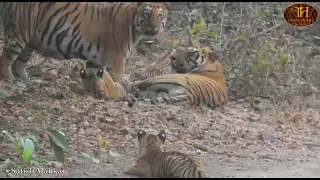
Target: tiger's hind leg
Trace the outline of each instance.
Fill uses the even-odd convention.
[[[5,79],[10,82],[14,80],[15,80],[15,78],[11,70],[12,64],[14,64],[17,59],[26,45],[25,44],[21,44],[15,41],[11,41],[7,38],[6,38],[2,56],[1,65],[1,73],[4,78]]]
[[[27,45],[21,52],[17,59],[14,63],[14,71],[18,77],[20,77],[23,81],[28,82],[30,82],[30,79],[27,72],[26,71],[26,66],[28,62],[29,61],[33,51],[33,50],[34,49]]]

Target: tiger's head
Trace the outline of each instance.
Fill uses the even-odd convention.
[[[216,53],[207,47],[198,49],[198,48],[193,47],[190,47],[186,48],[178,48],[177,50],[173,50],[170,56],[171,72],[172,73],[188,73],[192,72],[196,73],[199,72],[208,71],[207,70],[212,72],[219,71],[221,70],[220,63],[216,60],[219,58]]]
[[[91,92],[92,92],[95,98],[101,98],[101,97],[103,93],[105,94],[110,93],[108,90],[108,84],[111,84],[113,81],[108,72],[103,68],[88,68],[84,69],[81,69],[80,71],[80,75],[82,86],[86,91]]]
[[[162,3],[148,2],[142,2],[138,3],[137,2],[138,7],[137,14],[134,20],[135,27],[138,32],[147,36],[156,36],[159,32],[163,32],[165,27],[168,15],[168,11],[166,7]]]
[[[163,145],[165,142],[167,136],[164,130],[161,130],[157,135],[155,134],[148,134],[143,130],[139,130],[137,134],[138,139],[139,143],[139,155],[143,155],[151,151],[152,150],[158,150],[163,151]]]

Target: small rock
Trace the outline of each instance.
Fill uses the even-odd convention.
[[[280,145],[281,143],[281,141],[277,139],[274,139],[274,144],[276,145]]]
[[[52,161],[50,162],[52,167],[59,169],[62,167],[62,164],[58,162],[54,161]]]
[[[36,87],[34,86],[32,86],[28,88],[23,92],[30,93],[34,93],[36,91]]]
[[[74,132],[78,129],[77,125],[75,124],[71,124],[69,127],[69,131]]]
[[[257,110],[264,111],[270,109],[272,107],[272,103],[269,100],[260,98],[255,98],[253,103],[252,106]]]
[[[84,121],[84,127],[89,127],[90,125],[91,124],[87,121]]]
[[[11,100],[16,101],[20,101],[20,102],[25,100],[26,98],[26,94],[20,93],[16,95],[11,97]]]
[[[27,84],[23,82],[17,81],[16,84],[19,89],[25,89],[27,86]]]
[[[111,152],[113,151],[109,150],[109,155],[113,157],[117,157],[122,156],[120,154],[116,152]]]
[[[48,82],[44,81],[40,79],[33,79],[32,82],[33,84],[38,85],[40,86],[38,87],[43,87],[48,86]]]
[[[0,99],[4,99],[11,96],[9,94],[6,90],[3,89],[0,89]]]
[[[40,133],[39,134],[40,138],[45,139],[43,140],[49,141],[50,139],[47,133],[46,132],[42,132]]]
[[[2,117],[1,116],[0,114],[0,130],[4,130],[8,129],[10,124],[9,123],[9,122]]]
[[[240,137],[244,139],[251,139],[252,136],[250,131],[248,130],[241,130],[238,132]]]
[[[208,152],[209,148],[206,146],[201,144],[195,143],[193,145],[194,147],[203,151]]]
[[[302,119],[303,121],[304,115],[301,113],[296,113],[290,120],[295,123],[299,123]]]
[[[82,128],[80,128],[78,133],[82,135],[86,134],[85,133],[84,129]]]
[[[120,132],[124,135],[125,135],[129,134],[129,130],[128,129],[130,128],[127,127],[125,127],[121,129]]]
[[[175,120],[177,118],[174,116],[170,116],[166,118],[168,121]]]
[[[100,134],[100,131],[102,130],[93,128],[89,128],[85,130],[85,134],[88,135],[97,135],[99,132]]]
[[[178,134],[177,137],[178,139],[183,141],[187,139],[186,135],[184,134]]]
[[[44,79],[48,81],[52,81],[55,82],[59,77],[58,72],[57,74],[57,70],[54,69],[50,71],[46,73],[45,72]]]
[[[260,120],[260,117],[258,115],[254,114],[249,114],[248,120],[251,122],[255,122]]]
[[[261,140],[265,142],[267,141],[272,142],[275,140],[275,136],[269,132],[265,131],[263,133],[262,131],[259,137],[260,139]]]

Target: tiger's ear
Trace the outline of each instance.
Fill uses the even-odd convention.
[[[139,140],[146,135],[146,132],[144,130],[140,130],[137,132],[138,140]]]
[[[217,52],[214,51],[207,47],[202,49],[202,53],[206,56],[207,56],[210,61],[214,61],[217,60]]]
[[[87,73],[85,69],[81,69],[80,72],[80,78],[82,79],[86,79],[87,77]]]
[[[167,136],[166,135],[165,131],[163,130],[161,130],[158,135],[159,139],[164,143],[165,141]]]
[[[102,78],[104,73],[104,68],[100,68],[97,73],[97,77]]]
[[[221,61],[221,52],[213,51],[212,51],[208,53],[208,56],[209,60],[214,61],[219,60],[217,61]]]

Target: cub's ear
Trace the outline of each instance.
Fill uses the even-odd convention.
[[[97,73],[97,77],[102,78],[104,73],[104,68],[100,68]]]
[[[138,140],[139,140],[146,135],[146,132],[144,130],[140,130],[137,132]]]
[[[80,71],[80,75],[81,79],[83,79],[87,78],[87,73],[85,69],[81,69]]]
[[[165,131],[163,130],[161,130],[158,135],[159,139],[164,143],[165,141],[167,136],[166,135]]]

